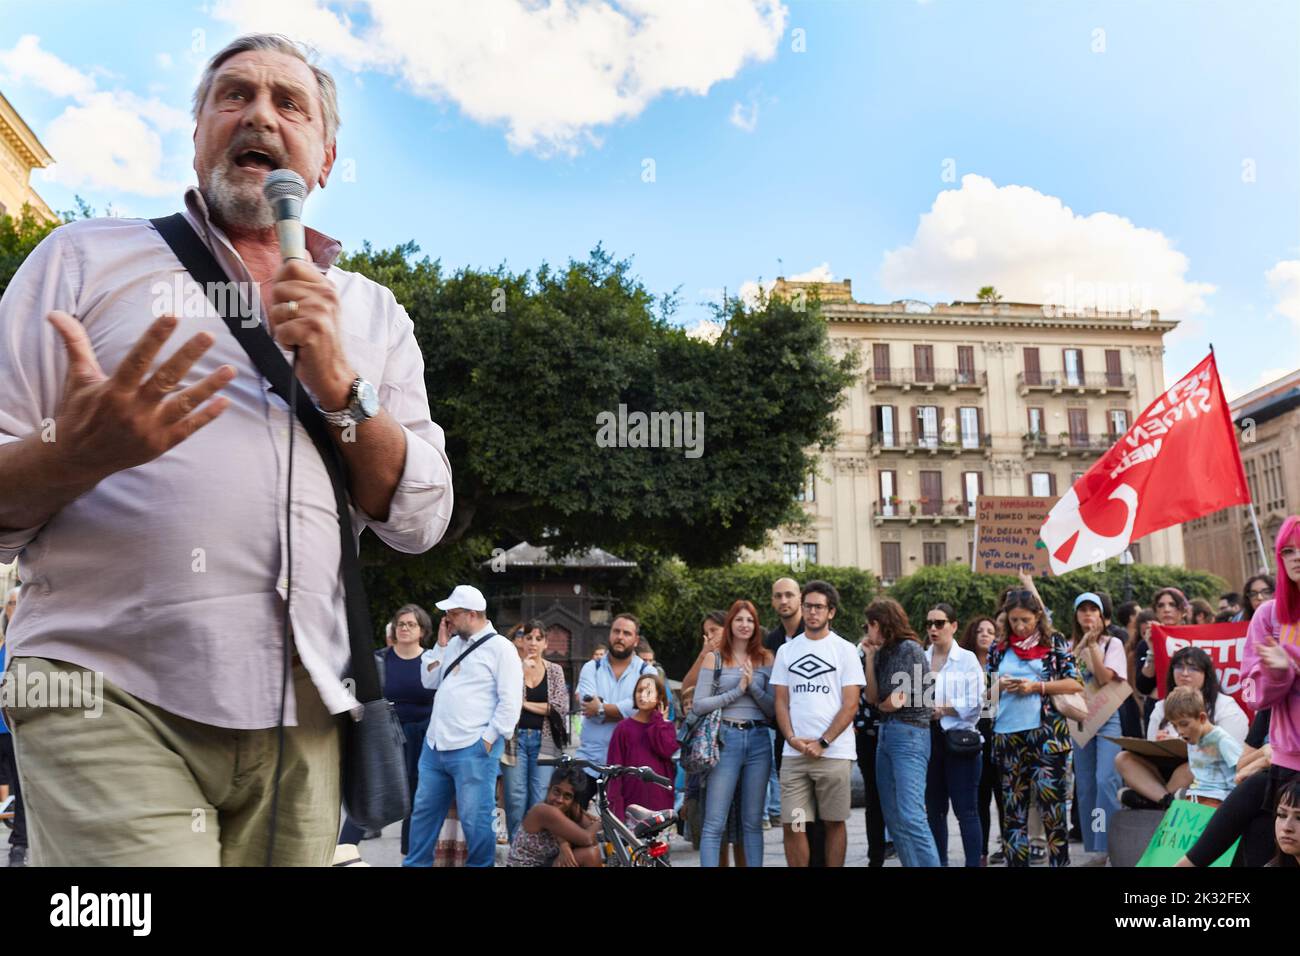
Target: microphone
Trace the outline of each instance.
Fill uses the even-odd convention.
[[[293,259],[308,260],[304,230],[301,220],[302,208],[307,192],[307,187],[301,176],[292,170],[283,168],[272,171],[266,176],[263,188],[264,195],[271,207],[275,222],[275,226],[284,262]]]

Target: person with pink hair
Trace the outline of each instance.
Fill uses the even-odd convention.
[[[1276,540],[1277,583],[1275,598],[1261,605],[1252,617],[1247,639],[1243,665],[1243,694],[1247,703],[1257,709],[1269,708],[1271,712],[1270,735],[1273,770],[1276,787],[1300,771],[1300,516],[1292,515],[1283,523]]]

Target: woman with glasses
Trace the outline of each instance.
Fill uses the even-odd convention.
[[[1198,647],[1183,647],[1171,657],[1165,683],[1166,693],[1176,686],[1197,689],[1203,697],[1212,724],[1221,727],[1238,742],[1245,742],[1250,722],[1235,700],[1221,689],[1211,657]],[[1119,794],[1121,804],[1132,809],[1167,809],[1178,789],[1192,785],[1193,778],[1186,760],[1148,758],[1123,750],[1115,760],[1124,785]],[[1147,738],[1151,740],[1178,739],[1177,731],[1164,720],[1164,700],[1155,704],[1148,722]]]
[[[925,651],[929,674],[933,680],[930,757],[926,787],[927,816],[941,866],[948,866],[948,807],[950,803],[957,819],[967,868],[980,866],[984,843],[978,808],[978,797],[982,763],[983,740],[977,728],[984,698],[985,680],[976,655],[957,644],[955,638],[959,622],[951,606],[940,602],[927,613],[926,624],[929,645]]]
[[[1056,867],[1069,865],[1068,831],[1069,767],[1072,743],[1066,719],[1056,710],[1052,696],[1082,692],[1077,665],[1062,635],[1050,629],[1043,606],[1031,590],[1013,590],[1006,601],[1007,633],[990,651],[988,669],[995,679],[994,755],[1001,771],[1008,867],[1030,865],[1028,823],[1030,802],[1038,803],[1046,832],[1049,864]]]
[[[541,620],[530,620],[516,629],[511,636],[519,649],[523,667],[524,695],[520,717],[514,736],[514,763],[504,765],[503,772],[505,806],[509,839],[513,839],[527,811],[542,802],[547,796],[552,768],[539,765],[539,758],[559,756],[567,742],[566,724],[569,708],[569,695],[562,669],[559,664],[543,659],[547,646],[546,627]]]
[[[1243,608],[1237,620],[1252,620],[1255,612],[1266,602],[1274,598],[1276,585],[1273,576],[1265,574],[1261,574],[1248,579],[1243,589]]]
[[[925,696],[918,680],[928,669],[924,651],[901,606],[890,598],[874,600],[865,611],[869,637],[864,648],[867,701],[879,711],[877,750],[877,782],[885,821],[903,867],[936,867],[941,864],[926,813],[926,781],[931,752],[930,723],[932,709],[925,707]]]
[[[413,800],[418,780],[419,759],[430,721],[434,691],[426,689],[421,681],[419,660],[424,651],[424,642],[432,632],[432,621],[427,611],[415,604],[407,604],[398,609],[389,623],[394,636],[392,645],[374,652],[381,692],[393,704],[402,727],[408,783]],[[344,824],[339,837],[339,844],[358,844],[365,836],[364,831],[349,819]],[[401,837],[401,852],[406,855],[409,848],[410,814],[402,822]]]

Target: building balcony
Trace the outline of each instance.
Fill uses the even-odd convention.
[[[1067,392],[1082,395],[1090,394],[1105,395],[1111,393],[1132,394],[1136,386],[1135,374],[1102,372],[1088,373],[1070,373],[1061,371],[1045,372],[1021,372],[1017,375],[1018,393],[1023,397],[1032,392],[1042,392],[1057,395]]]
[[[906,392],[914,390],[932,392],[937,389],[952,392],[969,389],[982,394],[987,390],[987,374],[984,370],[892,367],[887,369],[881,368],[869,368],[867,374],[867,386],[869,393],[881,388],[895,388]]]
[[[1062,433],[1055,439],[1050,439],[1043,433],[1027,433],[1022,436],[1022,447],[1026,460],[1038,456],[1073,457],[1089,457],[1099,455],[1107,451],[1121,436],[1113,434],[1099,435],[1072,435],[1068,433]]]
[[[956,457],[966,454],[979,454],[987,458],[992,456],[992,434],[971,434],[959,436],[952,440],[945,440],[938,434],[895,431],[891,432],[874,432],[869,435],[868,442],[871,455],[875,457],[885,453],[899,453],[909,456],[921,454],[933,456],[946,455]]]
[[[976,518],[975,502],[963,502],[958,499],[939,500],[927,498],[905,499],[895,497],[884,501],[878,500],[873,503],[873,522],[877,527],[887,523],[905,523],[909,525],[927,524],[940,525],[945,523],[961,525]]]

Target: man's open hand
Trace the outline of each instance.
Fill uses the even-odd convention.
[[[191,387],[175,392],[185,375],[214,342],[212,334],[203,331],[190,338],[146,380],[145,375],[177,324],[175,316],[164,316],[154,321],[110,377],[101,368],[82,324],[66,312],[54,311],[46,317],[63,339],[69,362],[63,397],[55,421],[55,442],[68,465],[77,473],[102,477],[152,461],[219,416],[230,403],[223,395],[203,404],[235,377],[235,368],[225,364]]]

